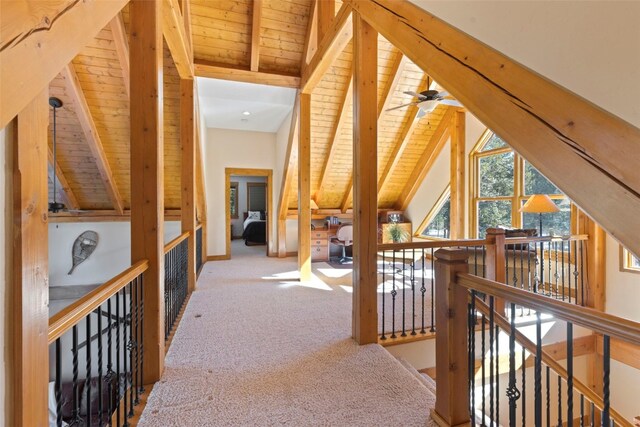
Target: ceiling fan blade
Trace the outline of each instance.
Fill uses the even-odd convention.
[[[419,109],[418,113],[416,115],[416,119],[419,119],[423,117],[427,114],[423,109]]]
[[[406,104],[401,105],[391,108],[390,108],[384,111],[390,111],[406,107],[410,105],[414,105],[418,103],[414,101]]]
[[[405,91],[402,93],[409,95],[419,98],[425,97],[424,96],[416,92],[412,91]]]
[[[451,99],[444,99],[439,101],[442,104],[458,107],[463,107],[463,106],[459,101]]]
[[[439,97],[443,97],[443,98],[447,96],[449,96],[449,92],[447,91],[440,91],[438,94]]]

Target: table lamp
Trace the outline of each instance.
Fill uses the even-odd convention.
[[[525,203],[520,210],[520,212],[529,213],[539,213],[539,228],[540,236],[542,236],[542,213],[553,213],[561,211],[554,202],[550,199],[548,195],[544,194],[533,194]]]

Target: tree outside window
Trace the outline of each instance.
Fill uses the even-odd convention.
[[[230,197],[230,216],[232,219],[236,219],[239,217],[238,214],[238,182],[230,182],[230,192],[229,190]]]

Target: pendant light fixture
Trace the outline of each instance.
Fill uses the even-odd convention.
[[[49,97],[49,104],[53,109],[53,175],[52,179],[53,183],[53,202],[49,202],[48,208],[49,212],[56,213],[65,209],[65,205],[63,203],[57,202],[57,190],[56,186],[57,178],[55,173],[57,164],[56,155],[57,155],[56,150],[56,110],[63,105],[62,101],[58,98],[54,97]]]

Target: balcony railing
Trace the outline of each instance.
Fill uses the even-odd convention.
[[[185,232],[165,246],[165,323],[165,341],[169,339],[179,315],[186,302],[188,295],[188,239],[191,233]]]

